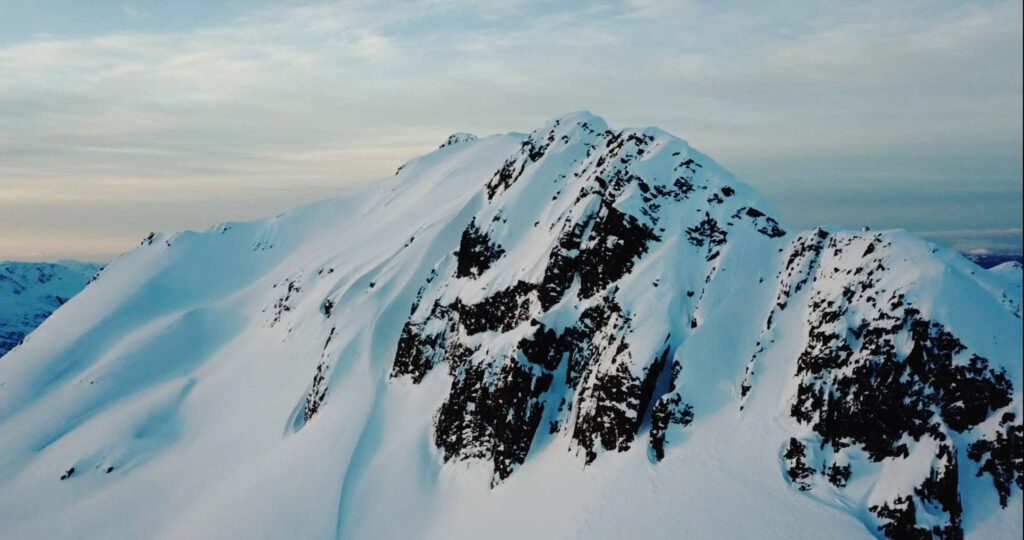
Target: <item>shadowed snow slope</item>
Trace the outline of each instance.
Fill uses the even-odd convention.
[[[526,135],[457,136],[365,190],[258,222],[224,224],[205,232],[150,236],[56,313],[0,364],[0,533],[7,537],[325,538],[956,537],[1021,537],[1021,295],[1019,270],[984,271],[957,254],[898,231],[788,231],[756,193],[687,143],[656,128],[612,130],[598,117],[577,112]]]

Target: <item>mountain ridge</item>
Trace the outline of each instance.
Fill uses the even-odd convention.
[[[619,537],[624,535],[747,536],[770,529],[779,535],[1004,536],[1020,535],[1020,405],[1020,288],[949,251],[898,231],[789,231],[760,196],[686,142],[655,128],[613,130],[590,113],[572,113],[525,135],[454,136],[438,150],[405,163],[393,177],[352,194],[261,221],[223,224],[201,233],[150,236],[53,317],[0,367],[0,485],[0,515],[15,535],[69,532],[215,536],[220,533],[336,537],[508,535]],[[54,522],[22,501],[54,500],[68,517]],[[127,506],[141,517],[109,521],[110,513]],[[140,495],[151,499],[161,515],[132,504]],[[254,498],[259,487],[278,494]]]

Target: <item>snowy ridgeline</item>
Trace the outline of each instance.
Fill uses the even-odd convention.
[[[959,254],[898,231],[790,231],[755,192],[683,141],[655,128],[610,130],[600,118],[582,112],[561,118],[527,135],[457,136],[361,192],[262,221],[221,225],[203,233],[148,236],[0,363],[0,537],[590,538],[827,537],[1017,538],[1021,537],[1021,266],[983,270]]]
[[[20,343],[22,339],[38,326],[55,310],[84,288],[89,281],[102,269],[102,265],[82,263],[75,261],[61,261],[56,263],[0,262],[0,358]]]

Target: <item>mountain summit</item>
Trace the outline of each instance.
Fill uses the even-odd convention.
[[[898,231],[793,231],[747,186],[684,141],[656,128],[615,130],[587,112],[552,121],[528,135],[452,136],[438,150],[402,165],[396,175],[349,195],[261,221],[220,225],[204,233],[155,234],[115,262],[0,363],[0,521],[9,537],[527,538],[764,537],[1018,538],[1022,535],[1021,308],[1019,273],[987,272],[954,252]]]

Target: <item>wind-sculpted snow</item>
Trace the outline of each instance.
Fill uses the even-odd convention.
[[[154,234],[120,258],[0,365],[0,537],[538,537],[1017,537],[1021,536],[1021,347],[1019,267],[984,271],[958,255],[898,231],[789,231],[757,194],[683,141],[656,128],[614,130],[592,114],[577,113],[553,121],[528,135],[452,136],[433,152],[401,166],[396,174],[358,192],[258,222],[223,224],[203,233]]]

